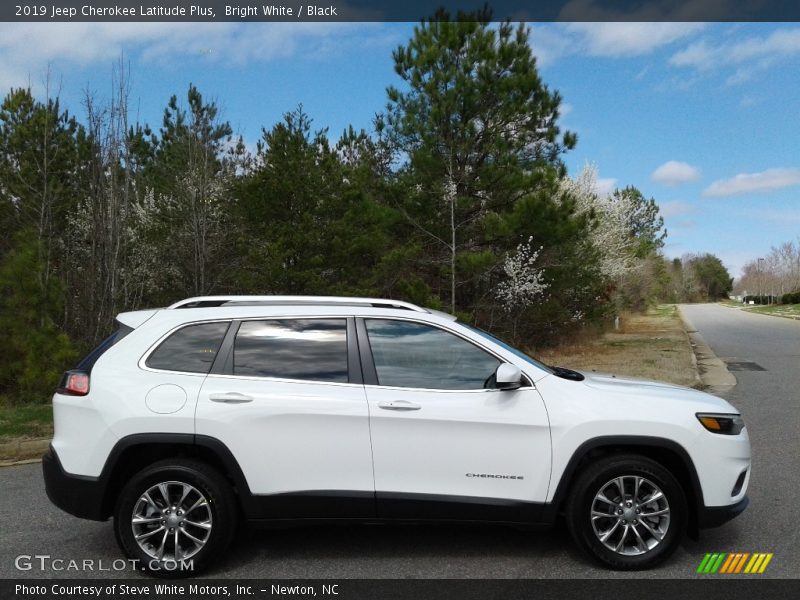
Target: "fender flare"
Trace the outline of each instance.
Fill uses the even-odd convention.
[[[696,517],[705,507],[701,485],[694,463],[685,448],[676,442],[670,439],[651,436],[610,435],[592,438],[584,442],[576,448],[566,466],[558,482],[555,493],[551,502],[547,504],[546,514],[546,520],[555,521],[576,474],[579,464],[592,450],[603,448],[626,447],[648,447],[668,451],[677,456],[685,470],[689,480],[690,489],[685,490],[690,507],[694,505],[690,515],[690,533],[696,529]]]

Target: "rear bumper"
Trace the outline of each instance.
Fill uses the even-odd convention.
[[[105,487],[104,482],[99,478],[68,474],[63,468],[56,452],[51,446],[42,459],[42,466],[46,493],[51,502],[63,511],[80,518],[102,521],[106,520],[108,516],[104,510],[104,497]]]
[[[744,496],[740,501],[733,505],[716,507],[701,507],[698,514],[698,528],[703,529],[712,528],[720,526],[734,518],[743,512],[747,507],[749,503],[748,497]]]

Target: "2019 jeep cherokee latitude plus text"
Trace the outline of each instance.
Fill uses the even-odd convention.
[[[398,520],[474,520],[547,525],[563,513],[575,542],[605,565],[620,569],[647,568],[670,556],[685,532],[721,524],[745,510],[751,447],[741,416],[728,402],[696,390],[546,367],[486,333],[456,321],[454,317],[401,302],[360,298],[236,296],[191,298],[165,309],[120,313],[118,330],[65,376],[54,398],[55,436],[43,462],[47,493],[55,504],[75,516],[103,521],[111,516],[122,551],[156,573],[169,562],[190,562],[197,573],[229,545],[238,520],[289,523],[306,519],[385,521]]]

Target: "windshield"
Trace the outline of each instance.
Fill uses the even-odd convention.
[[[486,339],[496,344],[532,365],[548,373],[553,373],[553,369],[550,367],[531,357],[520,350],[506,343],[494,336],[478,328],[459,321],[459,324],[477,333]]]

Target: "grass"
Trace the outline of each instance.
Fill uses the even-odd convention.
[[[609,332],[597,339],[568,343],[555,348],[545,349],[533,354],[546,363],[587,371],[593,371],[667,382],[687,386],[695,386],[697,382],[692,352],[676,305],[661,305],[651,309],[644,315],[627,315],[622,318],[619,330]]]
[[[786,305],[761,305],[745,306],[744,309],[751,312],[769,315],[787,317],[800,317],[800,304],[788,304]]]
[[[739,307],[743,306],[741,302],[727,298],[725,298],[718,301],[721,304],[730,306],[735,307]]]
[[[52,436],[53,430],[52,406],[49,404],[37,405],[0,406],[0,441],[19,438],[39,438]]]

